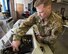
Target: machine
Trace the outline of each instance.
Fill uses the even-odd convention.
[[[35,37],[33,30],[33,27],[31,27],[27,33],[23,36],[21,40],[21,44],[19,48],[19,51],[17,51],[13,52],[11,45],[12,39],[13,35],[12,37],[13,32],[12,31],[16,29],[20,23],[21,22],[24,20],[19,20],[14,24],[13,28],[8,31],[4,36],[4,38],[3,36],[0,40],[0,54],[53,54],[51,50],[48,45],[39,44],[36,40]]]

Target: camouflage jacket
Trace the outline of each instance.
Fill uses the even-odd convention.
[[[19,28],[18,28],[13,32],[17,33],[13,36],[13,40],[20,40],[22,36],[26,34],[26,33],[29,29],[31,26],[36,25],[37,26],[36,30],[34,26],[35,33],[45,38],[44,39],[44,40],[52,43],[56,40],[62,30],[62,21],[61,17],[56,14],[57,13],[52,12],[48,19],[49,20],[44,22],[46,23],[43,23],[40,19],[38,15],[37,17],[37,13],[35,13],[30,16],[28,17],[30,18],[28,18],[23,22],[20,24]]]

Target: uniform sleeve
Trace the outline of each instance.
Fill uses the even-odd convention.
[[[25,21],[21,23],[19,27],[12,32],[16,33],[13,35],[13,40],[20,40],[22,36],[26,34],[26,33],[33,24],[35,24],[35,19],[34,15],[32,15],[28,17]]]
[[[52,44],[53,42],[54,44],[56,40],[60,35],[63,29],[62,27],[63,23],[62,24],[62,19],[60,19],[56,21],[53,23],[53,28],[51,32],[51,36],[48,36],[44,38],[44,42],[48,42]]]

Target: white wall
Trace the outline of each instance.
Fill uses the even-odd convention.
[[[0,4],[1,2],[1,0],[0,0]]]

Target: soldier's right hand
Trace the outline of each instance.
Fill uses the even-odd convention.
[[[19,51],[19,47],[21,43],[20,42],[19,40],[14,40],[16,41],[12,41],[11,45],[13,49],[13,51]]]

